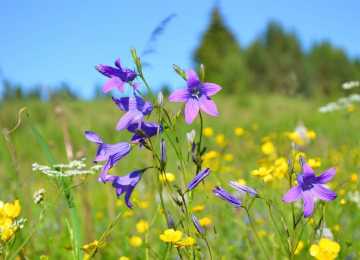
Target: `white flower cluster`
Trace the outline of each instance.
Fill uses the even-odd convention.
[[[348,90],[359,87],[360,85],[360,81],[348,81],[350,82],[346,82],[342,84],[342,88],[346,90]]]
[[[354,203],[360,208],[360,192],[358,191],[354,191],[356,192],[349,192],[348,195],[349,200]]]
[[[354,103],[358,102],[359,104],[360,102],[360,95],[358,94],[353,94],[346,97],[344,97],[337,100],[337,101],[326,104],[326,105],[319,108],[319,112],[324,113],[332,112],[335,111],[347,108]]]
[[[42,173],[51,177],[69,177],[77,175],[91,175],[97,173],[102,167],[102,165],[96,165],[91,167],[87,169],[85,162],[84,164],[85,158],[84,158],[80,160],[75,160],[70,162],[67,164],[58,164],[50,166],[45,165],[41,165],[37,163],[33,163],[32,166],[32,170],[35,171]]]
[[[38,204],[42,202],[44,198],[44,196],[46,192],[44,188],[42,188],[38,190],[33,194],[33,200],[35,204]]]

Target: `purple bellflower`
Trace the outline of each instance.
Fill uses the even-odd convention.
[[[207,168],[203,170],[198,173],[188,185],[187,187],[189,191],[192,190],[203,180],[210,174],[210,170],[211,169]]]
[[[230,181],[229,184],[231,187],[238,191],[242,193],[248,193],[250,196],[254,197],[258,195],[257,191],[254,189],[248,186],[239,184],[239,183],[234,181]]]
[[[97,144],[98,146],[96,154],[94,161],[96,163],[102,161],[107,161],[103,168],[99,178],[100,181],[104,181],[103,179],[107,173],[115,164],[129,153],[131,149],[131,145],[126,142],[121,142],[114,144],[108,144],[104,143],[101,137],[94,132],[90,131],[85,131],[85,137],[90,141]]]
[[[110,91],[114,88],[117,88],[120,92],[124,92],[124,83],[133,81],[136,77],[137,75],[135,71],[126,68],[122,68],[120,61],[118,58],[115,62],[115,67],[100,64],[95,67],[100,73],[109,78],[110,78],[103,86],[102,90],[104,93],[108,93]]]
[[[303,200],[304,217],[310,217],[313,213],[315,204],[315,200],[318,199],[325,201],[332,201],[337,197],[336,193],[330,190],[323,185],[331,180],[335,176],[336,172],[336,168],[331,168],[327,170],[317,177],[312,169],[305,161],[302,165],[302,171],[297,177],[298,185],[291,188],[282,198],[285,203],[291,203],[301,199]]]
[[[112,98],[115,103],[119,109],[126,112],[121,118],[118,122],[116,128],[118,130],[123,130],[127,128],[131,125],[136,124],[140,127],[142,121],[143,123],[144,116],[149,115],[152,111],[153,107],[151,103],[144,100],[136,95],[132,97]]]
[[[221,199],[226,201],[231,204],[235,207],[238,208],[242,206],[242,205],[241,201],[237,199],[237,198],[233,196],[225,190],[222,188],[218,186],[216,186],[213,190],[214,195],[220,198]]]
[[[111,182],[116,191],[116,195],[119,197],[123,194],[125,193],[125,201],[126,205],[130,208],[133,206],[130,200],[131,195],[134,189],[141,179],[142,175],[143,174],[145,170],[143,169],[141,170],[136,170],[124,176],[118,176],[106,175],[106,177],[104,177],[104,181],[107,182]]]
[[[203,83],[199,80],[198,76],[194,70],[191,69],[186,72],[187,83],[187,87],[184,89],[176,89],[169,97],[170,102],[185,102],[185,110],[184,112],[185,116],[185,120],[187,124],[191,124],[194,120],[198,114],[200,110],[212,116],[218,116],[218,112],[217,107],[210,97],[214,95],[221,90],[220,86],[216,84],[207,82]]]
[[[196,229],[200,234],[204,234],[205,232],[204,228],[201,225],[199,221],[194,214],[193,216],[192,214],[192,221]]]
[[[162,132],[164,128],[160,125],[156,123],[150,122],[141,122],[140,126],[136,123],[129,125],[127,129],[130,132],[134,133],[133,137],[131,138],[131,142],[134,143],[144,143],[146,138],[149,138],[158,134]]]

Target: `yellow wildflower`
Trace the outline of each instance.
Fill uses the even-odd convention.
[[[94,240],[93,242],[86,244],[82,247],[82,249],[86,254],[93,255],[97,249],[101,247],[100,242],[98,240]]]
[[[118,260],[130,260],[130,258],[125,256],[121,256],[121,258],[120,256]]]
[[[266,155],[271,155],[275,153],[275,147],[271,141],[268,141],[264,143],[261,147],[261,151]]]
[[[222,147],[226,145],[226,143],[225,136],[222,134],[217,134],[215,140],[216,144]]]
[[[230,161],[228,162],[233,161],[234,157],[233,154],[229,153],[228,153],[224,155],[224,160],[226,161]]]
[[[245,131],[243,128],[239,127],[238,127],[234,129],[234,134],[239,137],[244,135]]]
[[[15,200],[15,202],[13,203],[5,203],[3,209],[4,212],[7,216],[8,217],[13,219],[19,216],[21,211],[21,207],[19,201],[20,200]]]
[[[169,182],[173,182],[175,179],[175,175],[173,173],[167,172],[167,173],[159,175],[159,178],[161,182],[165,182],[165,181]]]
[[[129,242],[131,246],[136,247],[140,247],[142,245],[142,241],[141,237],[137,236],[132,236],[131,238],[130,236]]]
[[[356,183],[358,180],[358,175],[354,173],[354,175],[353,173],[350,177],[351,182]]]
[[[294,254],[297,255],[301,252],[304,247],[304,245],[303,241],[300,240],[298,243],[296,248]]]
[[[11,239],[15,231],[14,229],[9,226],[10,227],[3,228],[2,232],[1,233],[1,240],[5,242]]]
[[[136,224],[136,228],[137,232],[142,233],[146,233],[144,232],[148,231],[149,227],[149,222],[148,222],[145,220],[141,220],[137,223]]]
[[[194,246],[192,245],[196,244],[196,240],[195,239],[191,237],[188,237],[175,243],[175,246],[177,247],[181,247]]]
[[[138,201],[137,203],[139,207],[139,208],[144,209],[148,208],[149,206],[149,202],[147,201]]]
[[[345,205],[346,204],[346,200],[345,199],[341,199],[340,201],[340,205]]]
[[[219,157],[221,155],[216,151],[212,150],[208,152],[203,155],[202,158],[204,160],[209,160],[214,159]]]
[[[288,170],[288,163],[286,159],[287,158],[281,157],[277,159],[276,159],[274,163],[274,174],[273,172],[274,177],[276,177],[280,179],[284,177],[287,174]]]
[[[206,227],[204,226],[208,226],[212,224],[212,222],[211,218],[207,217],[202,217],[204,218],[199,219],[199,223],[200,225]]]
[[[136,228],[137,232],[141,233],[145,233],[149,228],[149,224],[148,222],[144,220],[140,220],[136,225]]]
[[[182,232],[178,230],[170,229],[168,229],[164,231],[163,234],[160,235],[160,239],[165,242],[170,243],[175,243],[179,241],[182,237]]]
[[[203,129],[203,134],[205,137],[209,137],[213,136],[214,131],[213,130],[211,127],[207,127]]]
[[[241,178],[242,179],[238,179],[237,182],[242,185],[246,185],[246,181],[245,180]]]
[[[337,257],[340,250],[340,245],[335,241],[333,241],[327,238],[321,238],[318,244],[313,244],[310,248],[310,255],[319,260],[332,260],[336,258]]]
[[[307,161],[308,165],[313,168],[317,168],[321,166],[321,162],[320,158],[309,158]]]
[[[129,217],[130,217],[134,215],[134,212],[131,210],[127,210],[123,213],[123,217],[126,217],[124,218]]]
[[[309,139],[312,140],[316,138],[316,132],[312,131],[314,130],[310,130],[306,132],[308,133],[306,134]]]
[[[199,212],[204,210],[205,208],[206,207],[202,204],[198,204],[200,205],[197,205],[192,208],[192,212]]]

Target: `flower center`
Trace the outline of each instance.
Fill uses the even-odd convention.
[[[200,86],[194,86],[196,87],[192,87],[190,90],[190,93],[191,97],[198,99],[200,98],[202,94]]]

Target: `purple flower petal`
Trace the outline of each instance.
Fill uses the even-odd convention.
[[[214,95],[222,89],[221,86],[218,85],[214,83],[205,82],[204,84],[203,82],[203,89],[205,92],[206,96],[212,96]]]
[[[127,175],[123,176],[119,176],[114,180],[112,184],[116,191],[117,196],[121,196],[124,192],[125,194],[125,199],[126,205],[130,208],[132,208],[132,204],[130,200],[131,195],[134,189],[140,180],[141,180],[142,174],[145,170],[136,170]]]
[[[185,112],[184,110],[185,116],[185,120],[187,124],[191,124],[194,120],[198,114],[199,112],[199,106],[198,102],[194,99],[193,100],[192,98],[188,100],[185,105]]]
[[[115,60],[115,63],[114,63],[117,68],[122,69],[121,62],[120,58],[119,58]]]
[[[119,98],[112,97],[112,99],[116,105],[117,105],[120,110],[125,111],[129,111],[129,97],[125,97]]]
[[[200,81],[198,77],[196,72],[194,70],[190,69],[188,71],[187,69],[186,75],[188,88],[189,87],[195,86],[200,84]]]
[[[199,105],[201,110],[208,114],[212,116],[218,116],[219,114],[217,108],[217,107],[214,101],[213,101],[209,98],[204,95],[199,99]]]
[[[318,183],[319,183],[323,184],[328,182],[332,180],[336,173],[336,168],[331,168],[325,171],[319,176],[317,178]]]
[[[236,198],[229,193],[225,190],[223,188],[216,186],[213,190],[214,195],[220,198],[221,199],[226,201],[233,205],[235,207],[241,207],[242,204],[241,201]]]
[[[96,132],[89,131],[85,131],[85,136],[89,141],[99,144],[103,143],[103,141],[100,136],[95,133]]]
[[[178,90],[174,90],[169,97],[169,101],[172,102],[186,102],[188,99],[189,94],[187,89],[176,89]]]
[[[205,232],[204,228],[201,226],[198,220],[195,215],[192,215],[192,221],[196,229],[200,234],[204,234]]]
[[[118,131],[125,129],[130,125],[136,123],[138,123],[140,127],[140,125],[143,118],[143,114],[139,111],[135,111],[130,111],[124,114],[118,122],[116,128]]]
[[[283,196],[282,200],[286,203],[290,203],[296,201],[300,199],[302,194],[302,191],[300,186],[294,186]]]
[[[256,196],[258,194],[255,189],[252,188],[245,185],[242,185],[234,181],[230,181],[229,183],[231,187],[232,187],[238,191],[242,193],[247,193],[251,195],[252,196]]]
[[[305,218],[309,217],[313,214],[315,201],[314,202],[314,197],[311,191],[305,191],[303,192],[302,193],[303,200],[304,216]]]
[[[110,92],[113,88],[117,88],[120,92],[124,92],[124,83],[120,78],[116,77],[112,77],[103,85],[102,90],[105,94],[106,93]]]
[[[302,173],[305,175],[314,175],[314,170],[305,162],[303,162],[302,167]]]
[[[312,190],[313,194],[321,200],[326,201],[330,201],[334,200],[337,196],[336,193],[328,189],[322,185],[320,184],[315,184]]]
[[[207,168],[206,169],[199,172],[188,185],[188,187],[187,185],[188,190],[192,190],[203,180],[210,174],[210,170],[211,169]]]

